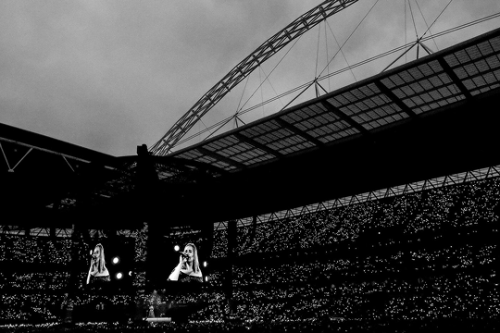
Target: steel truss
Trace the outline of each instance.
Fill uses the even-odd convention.
[[[292,217],[298,217],[306,214],[315,213],[328,210],[339,207],[348,206],[370,201],[406,194],[415,193],[420,193],[426,190],[439,188],[492,178],[500,177],[500,165],[445,176],[397,186],[332,200],[317,203],[262,215],[255,217],[242,218],[237,220],[237,227],[246,227],[250,226],[254,223],[263,223],[276,221]],[[219,222],[215,224],[215,230],[227,229],[228,221],[223,222]]]
[[[74,231],[72,228],[54,228],[48,227],[38,228],[27,228],[22,226],[10,225],[0,225],[0,234],[22,235],[24,236],[47,237],[53,235],[57,238],[67,238],[72,236]],[[130,230],[117,230],[117,236],[128,237],[136,238],[136,233],[132,230]],[[88,231],[91,238],[97,237],[102,238],[106,238],[107,236],[102,230],[92,229]]]
[[[51,236],[52,234],[56,237],[64,238],[71,237],[73,233],[73,229],[69,228],[53,228],[49,227],[39,228],[27,228],[22,226],[8,225],[0,225],[0,234],[22,235],[24,236],[47,237]]]
[[[70,174],[80,174],[86,170],[93,162],[92,160],[60,152],[53,149],[48,149],[35,145],[4,137],[0,137],[0,163],[3,161],[7,167],[7,172],[12,173],[18,172],[20,168],[25,167],[26,164],[33,164],[33,160],[30,160],[30,155],[40,153],[52,155],[60,157],[57,167],[61,167]],[[63,197],[45,207],[59,209],[75,206],[76,199],[71,197]],[[115,194],[110,190],[111,186],[106,186],[95,195],[108,198]],[[115,167],[105,163],[103,166],[105,170],[115,172],[123,172]],[[119,179],[113,181],[119,184]]]
[[[105,232],[104,230],[98,229],[89,229],[89,234],[91,238],[109,238],[110,234]],[[133,230],[127,229],[119,229],[117,230],[116,231],[116,236],[127,237],[133,238],[137,237],[137,233]]]
[[[327,0],[316,7],[310,10],[295,20],[286,27],[271,37],[237,65],[195,103],[173,126],[150,150],[154,155],[164,156],[170,153],[172,149],[179,141],[194,125],[199,120],[223,98],[230,91],[263,63],[291,42],[326,19],[357,2],[359,0]]]
[[[77,157],[66,154],[43,148],[29,144],[16,141],[6,138],[0,137],[0,156],[4,161],[8,168],[8,172],[15,172],[16,168],[22,163],[29,154],[35,150],[42,152],[60,156],[70,171],[74,173],[82,165],[92,163],[90,161]],[[22,150],[23,155],[19,157],[11,156],[6,152],[5,145],[11,145],[15,146],[14,150]],[[110,170],[114,170],[115,169],[107,165],[106,168]]]

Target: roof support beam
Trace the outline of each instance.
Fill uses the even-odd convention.
[[[364,135],[368,135],[371,133],[361,125],[354,120],[343,112],[335,107],[330,103],[326,100],[324,100],[320,102],[327,110],[335,115],[339,118],[347,123]]]
[[[404,112],[411,118],[416,118],[417,116],[411,109],[388,88],[379,80],[375,80],[377,81],[373,81],[378,88],[382,92],[390,99]]]
[[[239,140],[247,143],[272,155],[278,158],[282,158],[283,156],[282,154],[270,148],[265,145],[258,142],[239,133],[234,133],[233,135]]]
[[[226,157],[218,154],[207,149],[202,147],[197,147],[196,150],[203,154],[211,157],[217,160],[241,169],[245,169],[248,167],[247,166],[243,164]]]
[[[321,148],[322,147],[324,147],[324,145],[321,141],[310,135],[302,131],[291,124],[278,117],[272,120],[276,121],[280,126],[281,126],[293,132],[297,135],[313,143],[317,146]]]
[[[439,63],[443,68],[445,72],[452,80],[456,86],[457,86],[467,99],[471,99],[473,97],[472,96],[461,80],[460,80],[456,74],[453,70],[444,59],[440,57],[440,58],[437,59]]]

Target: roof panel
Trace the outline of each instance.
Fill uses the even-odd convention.
[[[375,119],[380,117],[381,115],[377,113],[377,110],[372,110],[364,114],[366,115],[371,119]]]
[[[414,80],[420,80],[425,77],[425,76],[421,70],[420,69],[419,67],[410,68],[408,71],[411,76],[412,76]]]
[[[359,88],[367,97],[371,96],[375,94],[379,94],[380,93],[380,89],[373,83],[369,83],[369,84],[363,86]]]
[[[224,156],[229,158],[239,153],[239,151],[233,147],[230,148],[217,151],[217,154]]]
[[[394,75],[392,76],[381,79],[381,81],[384,85],[390,89],[394,88],[396,86],[403,85],[404,83],[404,82],[398,75]]]
[[[483,56],[486,56],[494,52],[493,48],[490,42],[489,41],[485,41],[478,44],[478,47],[480,51]]]
[[[337,108],[339,108],[343,106],[344,105],[349,104],[349,102],[345,97],[341,95],[337,95],[330,99],[328,99],[329,102]]]
[[[487,58],[486,57],[486,61],[491,69],[494,69],[500,67],[500,60],[498,55],[494,55]]]
[[[474,45],[467,48],[466,49],[467,55],[468,53],[469,58],[473,60],[482,57],[482,54],[479,49],[477,45]]]
[[[233,166],[221,161],[217,161],[217,162],[211,164],[217,167],[221,168],[225,170],[231,170],[237,168]]]
[[[359,99],[363,99],[367,97],[367,95],[364,91],[369,92],[369,91],[358,89],[354,89],[353,88],[352,93],[359,101]]]
[[[358,130],[354,128],[350,128],[343,131],[336,132],[332,134],[326,135],[318,139],[324,143],[329,143],[342,138],[352,135],[359,134]]]
[[[430,62],[419,66],[421,69],[426,75],[427,76],[432,76],[430,75],[435,74],[445,71],[439,62],[440,61],[435,60],[431,60]]]
[[[317,114],[315,115],[321,114],[327,112],[328,112],[324,106],[320,103],[317,103],[312,105],[311,104],[310,109],[312,110]]]
[[[252,159],[247,160],[244,164],[248,166],[251,165],[258,163],[264,162],[272,159],[276,157],[275,156],[268,154],[264,154],[266,155],[261,155]]]
[[[327,133],[322,128],[318,128],[313,130],[307,132],[307,133],[315,138],[326,135]]]
[[[428,64],[423,64],[418,67],[421,72],[423,73],[424,77],[428,77],[435,73],[436,71]]]
[[[485,72],[490,70],[490,68],[487,63],[486,60],[482,59],[476,63],[476,66],[480,73],[481,72]]]
[[[316,119],[322,124],[324,124],[334,122],[338,120],[339,119],[335,114],[328,112],[323,112],[325,113],[316,116],[315,119]]]
[[[495,83],[497,80],[494,74],[492,73],[487,73],[483,76],[485,80],[488,85]]]
[[[363,126],[367,129],[372,129],[392,123],[396,121],[399,121],[409,116],[404,113],[399,113],[384,117],[378,118],[373,121],[363,124]]]
[[[202,156],[202,154],[196,150],[189,150],[191,151],[187,151],[179,155],[178,157],[190,160],[192,160],[198,157]]]
[[[296,152],[306,149],[314,147],[314,146],[315,145],[308,141],[304,141],[303,143],[285,148],[279,151],[283,154],[285,155]]]
[[[468,64],[463,67],[465,70],[468,76],[473,76],[479,73],[479,71],[475,64],[476,63],[470,63],[472,64]]]
[[[460,50],[456,52],[455,51],[455,55],[460,63],[463,64],[464,64],[471,61],[471,60],[466,51],[464,50]]]
[[[279,126],[276,122],[272,121],[267,122],[259,124],[246,129],[241,132],[244,135],[251,138],[267,133],[279,128]]]
[[[267,153],[259,149],[255,149],[253,150],[249,150],[239,154],[233,158],[237,158],[241,161],[245,161],[250,160],[263,155],[266,155]]]
[[[282,119],[286,121],[291,124],[295,125],[302,121],[316,117],[319,115],[328,114],[329,112],[319,103],[315,103],[317,104],[310,105],[294,111],[282,116]]]
[[[308,108],[306,107],[298,110],[294,113],[299,121],[300,120],[306,119],[312,115],[306,111],[308,111]]]
[[[309,121],[314,127],[317,127],[322,125],[322,122],[320,121],[316,118],[310,118]]]
[[[474,77],[473,80],[476,86],[480,87],[483,86],[487,84],[485,78],[481,76],[476,76],[478,77]]]
[[[195,159],[197,161],[210,164],[214,164],[219,161],[210,156],[205,155],[201,155],[201,156]]]
[[[282,118],[283,120],[287,121],[287,122],[292,124],[296,122],[298,122],[302,119],[295,113],[289,113],[291,114],[283,115]]]
[[[458,59],[455,54],[450,54],[445,56],[444,55],[444,59],[448,65],[452,68],[458,66],[460,63]]]
[[[489,40],[489,41],[495,52],[499,52],[500,50],[500,37],[498,36],[497,36],[493,38]]]
[[[329,128],[331,128],[337,130],[344,130],[348,128],[353,128],[349,124],[344,121],[336,121],[338,122],[330,123],[326,126]]]
[[[254,150],[256,148],[251,147],[251,148],[244,149],[246,148],[245,146],[247,145],[239,144],[241,145],[236,145],[232,147],[221,150],[217,152],[217,153],[226,157],[233,158],[242,154],[243,153]]]
[[[498,84],[494,84],[494,85],[482,87],[483,88],[479,88],[475,90],[474,90],[471,92],[472,96],[476,96],[476,95],[490,91],[490,90],[498,88],[500,85]]]
[[[352,114],[358,113],[359,109],[358,109],[354,106],[349,106],[345,107],[342,107],[338,109],[343,112],[345,114],[349,116],[354,115]]]
[[[298,128],[303,131],[306,131],[315,127],[318,127],[316,126],[315,126],[310,122],[306,120],[299,123],[294,124],[294,126]]]
[[[280,140],[275,141],[267,145],[271,148],[274,149],[283,154],[287,154],[292,152],[297,150],[292,147],[297,146],[302,148],[302,149],[315,147],[315,145],[302,137],[298,135],[292,135]]]

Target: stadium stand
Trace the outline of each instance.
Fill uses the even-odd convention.
[[[235,314],[238,319],[250,323],[256,322],[331,321],[337,318],[347,321],[382,323],[412,320],[419,322],[447,319],[464,320],[487,320],[498,319],[500,309],[497,273],[498,259],[498,201],[500,197],[500,178],[477,181],[346,206],[257,225],[256,234],[252,243],[238,242],[238,257],[233,274]],[[1,263],[17,266],[13,274],[3,271],[0,275],[0,289],[4,295],[0,315],[4,322],[49,322],[58,320],[70,273],[61,268],[70,264],[71,238],[53,239],[46,237],[21,236],[1,234]],[[214,271],[210,276],[209,284],[200,295],[188,294],[180,295],[169,301],[186,302],[201,298],[208,300],[208,306],[191,317],[194,322],[214,322],[225,321],[228,306],[223,291],[224,271]],[[87,293],[81,281],[77,286],[79,293],[75,300],[75,308],[92,304],[96,297]],[[213,257],[223,257],[226,230],[215,230]],[[113,304],[126,308],[132,306],[132,295],[113,295],[107,299]],[[241,240],[249,237],[250,227],[239,227],[238,234]],[[86,278],[81,274],[80,281]]]

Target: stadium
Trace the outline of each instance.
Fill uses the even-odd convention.
[[[209,90],[154,145],[138,144],[136,155],[114,156],[0,122],[1,209],[4,217],[0,226],[0,330],[7,332],[221,332],[408,332],[466,330],[476,332],[495,332],[500,323],[500,233],[500,157],[496,150],[500,141],[500,43],[499,12],[429,36],[430,26],[417,40],[383,54],[394,56],[377,72],[330,89],[329,79],[358,67],[316,74],[315,79],[286,94],[290,98],[275,111],[247,122],[241,119],[248,109],[243,109],[197,133],[195,125],[236,87],[254,74],[267,73],[260,67],[275,54],[279,56],[310,30],[317,29],[317,53],[322,30],[327,38],[328,19],[344,14],[364,1],[328,0],[307,11],[259,46]],[[494,26],[436,51],[428,46],[435,38],[490,21]],[[404,9],[420,10],[419,2],[407,0]],[[278,100],[275,96],[265,102],[263,93],[256,110]],[[203,137],[198,143],[182,139]],[[416,50],[415,59],[403,58]],[[453,0],[443,7],[435,23]],[[181,282],[182,273],[193,278]],[[256,83],[258,92],[265,80]]]

